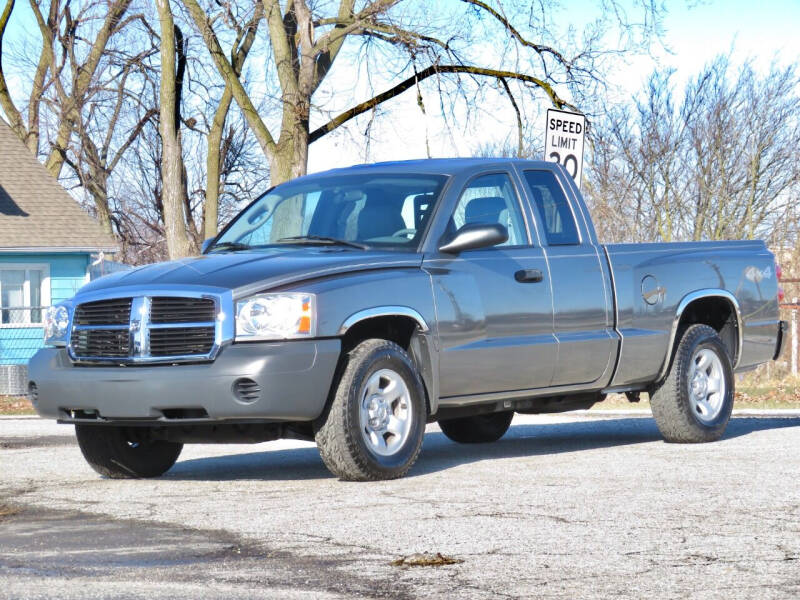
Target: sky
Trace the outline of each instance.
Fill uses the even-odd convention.
[[[763,0],[759,2],[734,0],[665,0],[667,11],[664,22],[663,46],[657,45],[648,56],[632,56],[614,64],[610,70],[613,86],[608,91],[608,102],[625,101],[638,91],[655,66],[675,68],[674,83],[682,85],[718,54],[731,51],[734,64],[750,58],[762,70],[776,57],[782,63],[796,62],[800,56],[800,0]],[[364,162],[420,158],[430,156],[463,156],[473,154],[481,144],[502,142],[514,133],[516,121],[506,99],[499,96],[479,108],[466,128],[461,117],[450,123],[441,114],[435,94],[426,96],[426,115],[419,112],[414,91],[411,90],[381,106],[381,114],[371,126],[371,140],[367,145],[364,133],[370,121],[366,115],[311,145],[309,156],[309,173]],[[353,85],[353,67],[339,58],[330,77],[333,90],[348,88],[349,96],[357,102],[369,97],[362,77]],[[569,23],[579,28],[598,11],[598,3],[590,0],[564,0],[557,16],[558,23]],[[18,2],[5,38],[9,47],[22,43],[29,28],[36,27],[27,2]],[[528,102],[523,109],[535,130],[539,119],[544,130],[544,119],[538,115],[547,104],[541,96],[537,103]],[[445,0],[423,0],[446,8],[451,5]],[[376,83],[377,92],[390,86],[389,81]],[[11,74],[11,87],[15,86],[15,77]],[[21,100],[28,90],[22,90]],[[518,0],[504,0],[509,4]]]
[[[783,63],[796,62],[800,56],[800,0],[763,0],[759,2],[740,0],[711,0],[687,3],[683,0],[668,0],[662,44],[652,49],[652,56],[633,56],[615,66],[613,79],[618,89],[609,91],[609,101],[626,100],[638,91],[656,66],[675,68],[675,85],[683,85],[717,55],[731,51],[734,64],[751,58],[759,69],[768,68],[771,61],[777,57]],[[309,157],[309,173],[360,162],[420,158],[426,157],[426,134],[433,156],[463,156],[474,152],[484,142],[501,142],[516,130],[514,116],[506,101],[483,111],[481,119],[468,130],[456,127],[447,128],[443,117],[435,112],[436,102],[428,102],[428,116],[421,116],[412,91],[384,106],[386,112],[372,128],[373,138],[367,154],[358,130],[352,127],[346,132],[323,138],[311,146]],[[578,24],[596,9],[596,3],[588,0],[566,2],[565,14],[573,14],[569,21]],[[539,117],[544,131],[544,119]]]

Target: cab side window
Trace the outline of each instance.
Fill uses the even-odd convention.
[[[510,246],[527,245],[527,239],[520,209],[516,194],[508,175],[504,174],[489,174],[477,178],[471,181],[462,192],[457,205],[451,218],[448,229],[453,233],[457,232],[461,227],[471,224],[501,224],[508,230],[508,240],[500,246]]]
[[[554,174],[550,171],[538,170],[524,171],[524,177],[528,186],[539,214],[539,218],[545,229],[545,235],[548,245],[578,245],[580,241],[573,213],[566,197]]]

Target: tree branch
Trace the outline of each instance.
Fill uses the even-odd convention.
[[[466,65],[431,65],[420,72],[378,95],[353,107],[334,118],[324,125],[311,132],[309,142],[314,142],[337,128],[346,122],[415,86],[419,82],[435,75],[446,74],[466,74],[490,77],[497,79],[512,79],[530,83],[540,88],[547,94],[554,106],[560,108],[569,107],[575,109],[575,107],[559,97],[551,85],[545,81],[532,76],[512,71],[505,71]]]
[[[21,115],[14,103],[7,85],[2,63],[2,43],[6,27],[14,7],[15,0],[8,0],[6,5],[0,17],[0,105],[9,120],[12,129],[19,138],[24,142],[26,141],[27,131]]]
[[[222,49],[204,10],[199,5],[197,0],[182,0],[200,32],[219,72],[226,84],[230,84],[234,98],[241,109],[248,124],[253,131],[265,156],[269,157],[274,155],[276,147],[275,141],[258,113],[240,79]]]
[[[522,158],[523,152],[523,123],[519,107],[505,78],[501,77],[499,79],[511,103],[516,115],[518,134],[518,145],[517,156]]]
[[[519,31],[514,27],[506,17],[482,0],[460,0],[488,13],[496,20],[523,46],[533,49],[537,54],[541,55],[548,54],[562,64],[568,73],[572,67],[572,62],[564,57],[564,55],[549,46],[532,42],[523,37]]]

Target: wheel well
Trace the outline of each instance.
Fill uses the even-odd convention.
[[[692,301],[684,310],[680,319],[675,344],[679,342],[684,331],[693,324],[704,324],[716,329],[725,347],[732,362],[736,361],[738,349],[738,320],[736,311],[728,299],[718,296],[709,296]]]
[[[425,357],[421,336],[416,335],[419,331],[419,324],[414,318],[401,315],[388,315],[377,317],[371,317],[358,322],[347,330],[342,338],[342,361],[346,360],[346,355],[362,341],[374,338],[392,341],[408,353],[420,374],[425,395],[425,406],[431,415],[431,384],[433,386],[430,359]]]
[[[368,318],[358,322],[349,328],[342,339],[342,352],[348,352],[362,341],[371,338],[385,339],[396,343],[404,349],[409,351],[412,337],[417,327],[417,323],[413,318],[399,315]]]

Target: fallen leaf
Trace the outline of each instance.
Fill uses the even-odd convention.
[[[463,563],[463,560],[443,555],[440,553],[417,553],[396,559],[390,563],[392,566],[421,567],[449,565]]]

